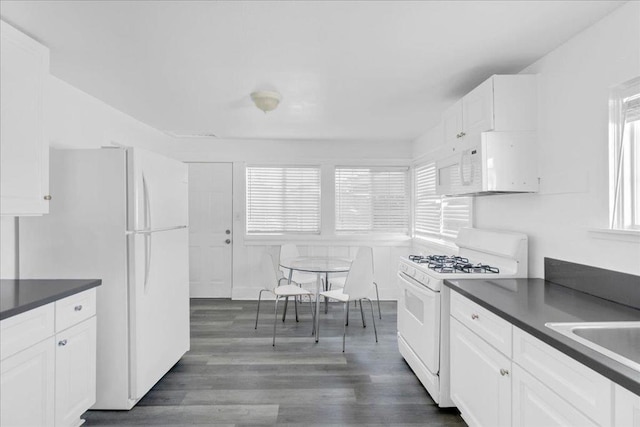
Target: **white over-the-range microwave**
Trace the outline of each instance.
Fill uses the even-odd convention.
[[[463,146],[458,147],[455,153],[436,162],[436,193],[442,195],[471,195],[505,193],[532,192],[538,191],[537,155],[535,147],[537,138],[536,132],[530,131],[512,132],[483,132],[470,137],[468,142]]]

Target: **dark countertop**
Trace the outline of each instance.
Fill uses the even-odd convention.
[[[41,279],[20,279],[10,280],[4,279],[0,281],[0,320],[13,316],[66,297],[101,285],[102,281],[98,279],[83,280],[73,279],[39,280]]]
[[[443,284],[475,302],[521,329],[594,370],[636,394],[640,395],[640,373],[624,365],[546,327],[546,322],[587,322],[610,321],[640,321],[640,310],[600,298],[541,279],[512,279],[468,280],[445,280]]]

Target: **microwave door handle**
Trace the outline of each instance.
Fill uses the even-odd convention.
[[[467,156],[467,152],[463,152],[461,155],[460,160],[460,167],[459,165],[461,183],[464,187],[465,186],[469,185],[469,183],[465,178],[464,170],[464,166],[465,156]]]

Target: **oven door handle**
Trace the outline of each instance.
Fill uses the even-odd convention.
[[[408,286],[413,290],[422,294],[427,294],[425,295],[431,296],[438,293],[425,285],[421,283],[412,277],[402,272],[398,272],[397,274],[400,279]]]

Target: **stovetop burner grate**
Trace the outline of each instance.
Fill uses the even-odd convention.
[[[409,259],[414,262],[421,264],[426,264],[427,267],[432,270],[439,273],[492,273],[496,274],[500,272],[499,268],[484,264],[481,263],[473,264],[466,258],[458,256],[436,255],[429,255],[425,256],[419,255],[409,255]]]

